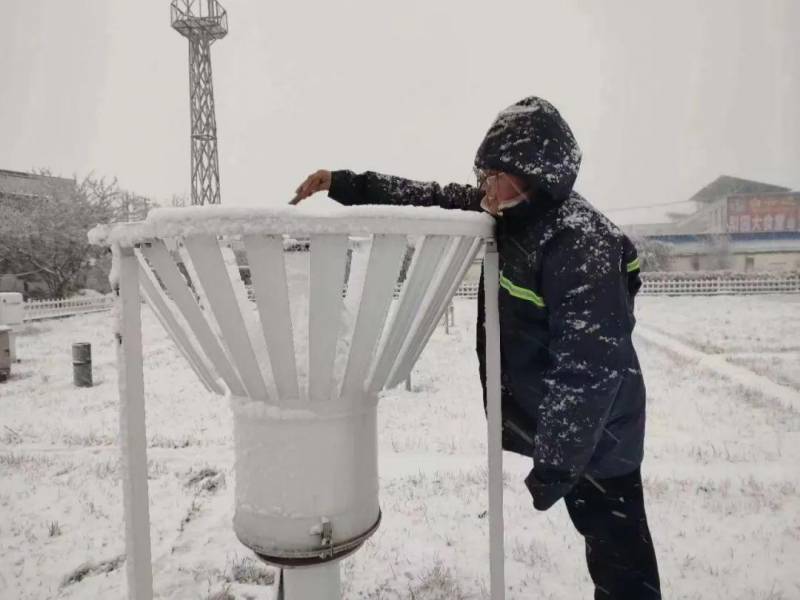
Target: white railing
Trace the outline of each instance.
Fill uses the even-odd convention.
[[[800,293],[800,276],[792,276],[772,278],[758,277],[750,278],[723,277],[703,279],[679,278],[649,279],[644,275],[640,294],[645,295],[749,295],[783,293]],[[454,296],[464,298],[477,298],[478,290],[478,282],[463,282]]]
[[[455,294],[456,297],[469,298],[473,299],[477,298],[479,285],[478,282],[462,282]]]
[[[644,273],[642,287],[639,293],[645,295],[748,295],[779,293],[800,293],[800,276],[739,278],[735,277],[722,277],[703,279],[698,278],[682,277],[650,279]],[[454,296],[461,298],[475,299],[478,295],[479,282],[462,282]],[[399,283],[395,286],[394,297],[399,297],[403,285]],[[247,286],[249,299],[254,300],[251,286]]]
[[[114,305],[114,295],[104,295],[106,296],[66,298],[43,300],[32,300],[25,303],[24,308],[24,320],[27,321],[68,316],[85,313],[107,310]]]
[[[748,295],[782,293],[800,293],[800,276],[739,278],[735,277],[700,278],[668,278],[649,279],[644,274],[642,288],[639,294],[648,295]]]

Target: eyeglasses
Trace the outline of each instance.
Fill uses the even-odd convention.
[[[475,174],[477,182],[477,187],[482,190],[487,185],[496,186],[498,176],[502,174],[498,171],[492,170],[486,170],[475,167],[473,170]]]
[[[479,189],[486,190],[489,188],[496,188],[499,178],[506,174],[501,171],[493,170],[486,170],[475,167],[473,170],[475,174],[477,182],[477,186]],[[523,195],[526,193],[526,189],[521,189],[514,181],[512,177],[506,177],[507,180],[518,194]]]

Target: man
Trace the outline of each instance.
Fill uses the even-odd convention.
[[[626,236],[573,189],[582,155],[569,127],[551,103],[530,96],[500,112],[476,153],[475,164],[479,179],[477,187],[452,184],[443,187],[370,172],[357,175],[349,171],[316,171],[296,190],[300,200],[322,189],[342,204],[408,204],[470,210],[484,210],[494,215],[501,273],[499,301],[502,375],[503,448],[534,458],[534,467],[526,481],[536,508],[544,511],[563,497],[574,526],[585,539],[588,568],[595,585],[596,600],[637,600],[661,598],[657,565],[644,507],[640,470],[643,453],[646,390],[631,336],[634,325],[634,298],[641,284],[636,250]],[[478,306],[477,349],[485,400],[485,344],[482,280]]]

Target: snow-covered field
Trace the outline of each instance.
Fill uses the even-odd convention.
[[[641,334],[636,337],[649,390],[649,429],[644,472],[649,515],[659,556],[665,599],[786,600],[800,597],[800,295],[788,296],[641,299],[638,308]],[[0,394],[0,597],[5,598],[124,598],[124,533],[118,477],[117,394],[110,312],[30,324],[18,340],[19,363]],[[448,337],[440,327],[414,370],[412,392],[398,389],[385,394],[380,406],[381,528],[360,552],[343,562],[345,598],[454,600],[488,597],[488,523],[486,517],[485,425],[474,356],[474,301],[460,300],[456,302],[456,326]],[[159,598],[273,598],[273,570],[253,561],[232,533],[233,493],[232,420],[227,406],[202,388],[148,310],[143,311],[153,554],[156,592]],[[522,480],[530,467],[525,460],[506,454],[505,496],[507,599],[589,599],[592,594],[583,559],[583,547],[561,504],[544,514],[534,511]],[[72,388],[70,346],[79,340],[93,343],[96,387],[89,389]]]

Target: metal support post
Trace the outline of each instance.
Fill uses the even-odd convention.
[[[489,523],[490,553],[490,588],[491,600],[503,600],[505,596],[504,569],[503,478],[502,438],[500,341],[498,303],[499,285],[499,265],[496,244],[491,240],[486,242],[486,251],[484,261],[486,355],[488,438]]]
[[[138,274],[139,267],[133,249],[115,246],[114,253],[119,266],[119,277],[117,319],[117,357],[119,368],[118,380],[121,403],[120,408],[120,436],[122,457],[122,475],[126,536],[126,564],[129,600],[152,600],[153,596],[147,468],[145,416],[140,300]]]

